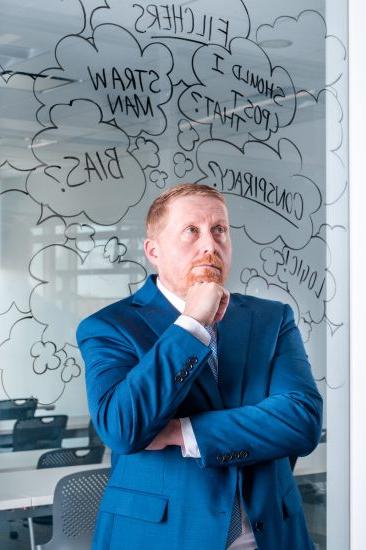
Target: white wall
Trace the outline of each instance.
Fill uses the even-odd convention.
[[[349,30],[350,80],[349,84],[350,98],[349,120],[350,126],[350,219],[351,241],[350,245],[351,261],[351,409],[351,550],[364,550],[366,542],[365,500],[366,490],[366,401],[365,397],[366,383],[365,354],[366,314],[366,299],[365,276],[366,265],[365,246],[365,216],[366,190],[364,166],[365,162],[365,138],[366,116],[365,98],[366,80],[366,35],[365,31],[366,7],[364,0],[349,0]]]

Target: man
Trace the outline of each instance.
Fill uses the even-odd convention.
[[[228,292],[224,285],[230,269],[232,255],[228,215],[223,196],[214,189],[204,185],[184,184],[169,189],[154,201],[147,216],[147,237],[144,243],[145,254],[158,273],[149,277],[143,287],[133,295],[101,310],[82,322],[77,330],[78,342],[85,362],[88,399],[92,419],[101,438],[112,450],[112,473],[100,506],[93,546],[94,550],[255,550],[309,550],[314,548],[307,531],[298,490],[293,478],[288,456],[308,455],[318,443],[321,429],[321,399],[311,374],[306,353],[290,307],[282,303]]]

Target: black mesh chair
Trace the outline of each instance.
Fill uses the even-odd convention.
[[[37,465],[37,469],[52,468],[68,466],[74,466],[94,464],[101,464],[105,450],[105,446],[97,446],[95,447],[81,447],[57,449],[46,452],[39,457]],[[52,516],[41,516],[33,519],[34,523],[45,525],[52,525]],[[32,518],[28,518],[28,525],[33,532],[33,527],[31,526]],[[31,535],[31,542],[34,538],[34,535]]]
[[[25,419],[34,417],[34,414],[37,407],[38,401],[36,398],[31,397],[31,398],[18,399],[0,400],[0,420],[6,420]]]
[[[56,415],[52,416],[40,416],[27,419],[20,419],[15,423],[13,433],[13,451],[19,451],[35,449],[52,448],[60,447],[64,431],[68,417],[67,415]]]
[[[81,447],[57,449],[49,451],[41,455],[38,460],[37,468],[50,468],[67,466],[91,464],[98,464],[102,462],[103,456],[105,450],[105,446],[96,446],[94,447]]]
[[[109,477],[110,468],[83,471],[63,477],[56,485],[53,504],[53,533],[52,538],[47,544],[37,545],[37,550],[90,550],[95,523],[100,501]]]

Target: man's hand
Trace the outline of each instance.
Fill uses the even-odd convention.
[[[159,450],[164,449],[167,445],[173,445],[184,446],[184,443],[182,435],[181,426],[179,419],[171,419],[168,423],[151,442],[144,450]]]
[[[228,291],[219,284],[214,282],[200,281],[192,285],[187,292],[185,307],[183,314],[187,315],[195,319],[203,325],[210,325],[221,320],[225,314],[229,301],[230,295]]]

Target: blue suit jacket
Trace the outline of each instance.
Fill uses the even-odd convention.
[[[318,443],[321,430],[321,399],[313,379],[305,350],[290,307],[279,302],[232,293],[225,317],[218,325],[219,385],[215,380],[208,364],[209,348],[188,332],[173,323],[179,314],[156,287],[156,276],[150,276],[144,286],[133,295],[109,306],[82,321],[77,332],[77,339],[85,362],[88,400],[92,419],[101,438],[112,450],[112,474],[100,506],[93,546],[94,550],[224,550],[228,531],[239,467],[243,469],[243,485],[244,503],[260,550],[311,550],[313,546],[308,534],[302,509],[301,498],[291,471],[288,456],[309,454]],[[143,450],[171,419],[190,416],[202,458],[183,458],[179,446],[169,446],[159,452]]]

